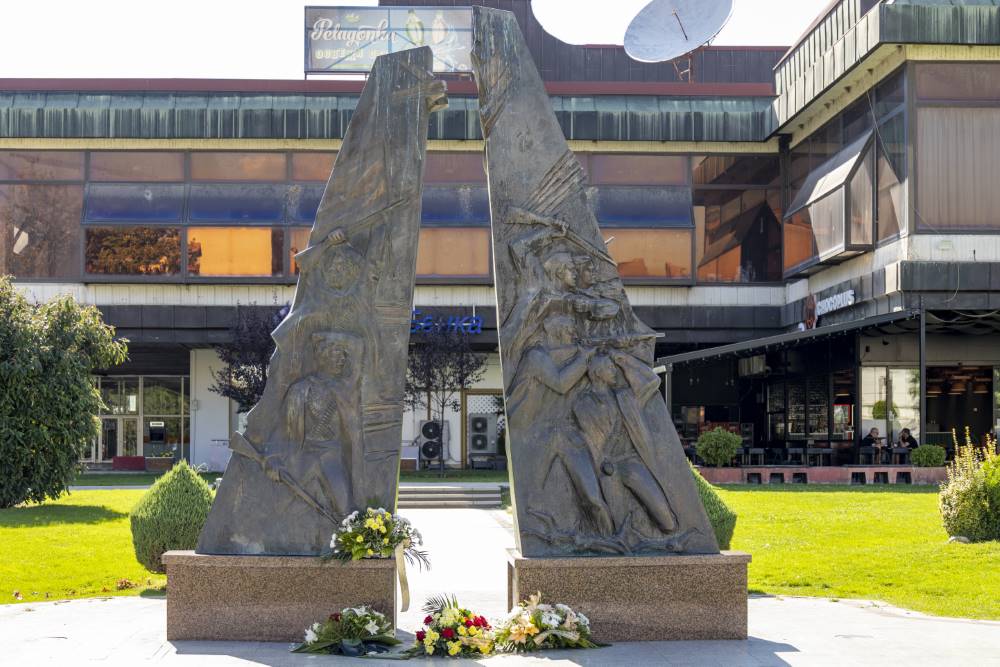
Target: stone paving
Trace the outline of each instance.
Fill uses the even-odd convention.
[[[565,666],[708,665],[1000,665],[1000,623],[930,617],[868,602],[782,597],[754,597],[750,599],[750,640],[743,642],[716,641],[624,643],[594,651],[552,652],[535,657],[505,656],[462,664]],[[291,654],[286,644],[165,641],[165,603],[162,598],[120,597],[112,598],[0,606],[0,665],[132,665],[149,663],[168,665],[395,665],[400,663],[374,659],[363,663],[351,659]],[[509,515],[501,511],[453,509],[449,510],[409,510],[404,513],[422,530],[435,567],[428,572],[411,572],[412,610],[400,615],[401,638],[410,641],[424,614],[419,609],[425,596],[453,591],[464,603],[489,616],[503,615],[506,595],[505,549],[513,545]],[[414,660],[411,665],[428,665],[430,660]]]

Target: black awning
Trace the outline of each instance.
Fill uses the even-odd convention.
[[[897,325],[904,321],[917,319],[920,315],[919,310],[905,310],[844,323],[820,327],[815,329],[788,333],[669,356],[657,359],[657,366],[684,364],[711,359],[719,359],[730,356],[749,356],[771,350],[786,348],[859,330],[873,328],[883,328],[889,325]],[[896,333],[902,333],[904,329],[896,326]]]

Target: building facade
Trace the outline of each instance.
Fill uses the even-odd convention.
[[[1000,146],[1000,7],[950,2],[834,1],[794,47],[708,47],[693,54],[689,69],[630,61],[621,47],[567,46],[543,32],[525,0],[450,2],[390,1],[382,5],[490,5],[515,10],[568,140],[587,174],[599,220],[637,314],[662,335],[657,349],[677,427],[688,443],[716,424],[743,433],[748,446],[785,461],[792,450],[826,449],[818,462],[848,462],[862,432],[877,424],[890,439],[905,426],[932,442],[968,424],[978,436],[997,427],[1000,353],[1000,221],[992,177]],[[228,459],[227,438],[240,419],[228,401],[210,390],[220,361],[211,346],[227,340],[238,308],[274,309],[291,300],[296,276],[295,253],[302,247],[362,84],[358,81],[92,80],[0,80],[0,273],[12,274],[21,291],[40,301],[65,292],[96,306],[131,344],[128,363],[100,372],[99,387],[109,408],[90,462],[172,451],[220,470]],[[499,412],[500,387],[487,194],[474,83],[465,75],[447,75],[451,106],[431,120],[414,309],[423,317],[480,317],[483,331],[469,334],[476,348],[489,355],[489,371],[449,418],[448,459],[453,466],[469,463],[469,416]],[[403,445],[415,439],[423,414],[407,415]]]

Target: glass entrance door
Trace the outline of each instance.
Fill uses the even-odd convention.
[[[142,455],[139,438],[139,421],[137,417],[104,417],[101,419],[100,456],[99,461],[110,461],[116,456],[135,456]]]

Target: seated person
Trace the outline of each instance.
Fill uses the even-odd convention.
[[[879,429],[876,427],[874,427],[869,430],[871,431],[861,440],[860,447],[875,447],[879,446]]]
[[[918,448],[919,444],[913,436],[908,428],[902,428],[899,437],[898,447],[903,447],[911,449]]]

